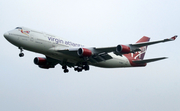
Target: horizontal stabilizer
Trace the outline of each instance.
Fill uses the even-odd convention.
[[[149,63],[150,62],[154,62],[160,60],[168,58],[166,57],[162,57],[160,58],[156,58],[143,60],[137,60],[133,61],[133,63],[140,64]]]

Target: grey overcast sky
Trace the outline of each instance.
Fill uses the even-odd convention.
[[[171,37],[175,35],[180,35],[180,0],[1,0],[0,5],[0,33],[1,37],[0,42],[0,59],[1,63],[0,70],[0,110],[3,111],[180,111],[180,62],[179,37],[176,41],[149,46],[145,58],[164,57],[169,57],[168,59],[161,61],[150,63],[145,67],[141,68],[126,68],[106,69],[90,66],[91,70],[87,72],[76,73],[72,68],[68,74],[64,74],[59,64],[53,69],[46,70],[38,68],[33,62],[34,57],[43,57],[43,55],[24,50],[25,58],[19,58],[19,52],[18,48],[9,43],[3,36],[5,32],[13,29],[18,26],[23,26],[56,35],[81,44],[98,47],[107,46],[115,46],[119,44],[125,44],[134,43],[144,35],[150,37],[152,41]]]

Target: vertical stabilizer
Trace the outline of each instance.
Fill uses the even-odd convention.
[[[147,46],[143,46],[139,48],[141,50],[139,51],[134,53],[124,54],[124,55],[129,61],[132,67],[133,66],[146,66],[146,63],[138,64],[137,64],[132,61],[143,60],[147,49]],[[137,44],[140,43],[147,42],[151,39],[149,37],[143,36],[141,39],[136,42]]]
[[[143,60],[144,57],[147,49],[147,46],[142,46],[144,47],[140,47],[140,50],[142,50],[134,54],[135,59],[138,59]],[[151,39],[149,37],[143,36],[140,40],[135,43],[138,43],[147,42]]]

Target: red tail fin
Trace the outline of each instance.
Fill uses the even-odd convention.
[[[147,49],[147,46],[144,46],[139,49],[142,50],[134,54],[135,59],[138,59],[143,60],[144,57]],[[140,40],[135,43],[147,42],[151,39],[150,38],[145,36],[143,36]]]
[[[146,63],[142,64],[137,64],[132,62],[138,60],[143,60],[144,57],[147,49],[147,46],[142,46],[144,47],[140,47],[140,50],[142,50],[134,53],[124,54],[125,58],[126,56],[129,61],[132,67],[133,66],[146,66]],[[143,36],[140,40],[135,43],[147,42],[151,39],[150,38],[145,36]]]
[[[147,42],[151,39],[150,38],[145,36],[143,36],[140,40],[135,43]]]

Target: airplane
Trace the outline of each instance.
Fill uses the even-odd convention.
[[[16,27],[16,28],[12,30],[5,33],[4,32],[4,37],[11,43],[19,48],[20,50],[19,56],[22,57],[24,56],[23,49],[27,50],[42,54],[46,56],[47,57],[35,57],[33,62],[41,68],[45,69],[54,68],[57,64],[61,65],[64,72],[64,73],[68,73],[69,72],[68,67],[71,68],[73,67],[75,71],[80,72],[83,70],[87,71],[90,69],[89,65],[90,65],[103,68],[109,68],[132,67],[142,67],[146,66],[148,62],[154,62],[160,60],[168,58],[166,57],[155,58],[149,59],[144,59],[145,54],[147,49],[147,46],[163,42],[174,41],[177,37],[177,35],[167,39],[149,42],[150,38],[145,36],[144,36],[134,44],[126,44],[128,45],[118,44],[117,46],[107,47],[85,47],[84,45],[72,42],[62,38],[47,33],[41,32],[31,29],[24,27]]]

